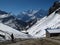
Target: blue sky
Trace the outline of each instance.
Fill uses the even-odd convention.
[[[15,14],[19,14],[17,13],[21,12],[25,10],[34,9],[42,9],[40,8],[47,10],[48,10],[51,5],[52,7],[53,2],[57,0],[0,0],[0,10],[1,10],[14,13]]]

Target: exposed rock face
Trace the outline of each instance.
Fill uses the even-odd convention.
[[[55,1],[53,5],[49,8],[49,11],[48,16],[50,14],[60,7],[60,1]]]
[[[18,19],[14,16],[10,14],[6,13],[8,12],[2,11],[0,9],[0,23],[2,23],[11,27],[18,30],[21,30],[27,26],[27,24],[23,21]]]

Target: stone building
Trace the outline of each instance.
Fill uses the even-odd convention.
[[[60,36],[60,29],[49,29],[47,30],[46,28],[46,37],[53,37]]]

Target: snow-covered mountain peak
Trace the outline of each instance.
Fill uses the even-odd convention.
[[[39,10],[34,10],[30,9],[32,10],[28,10],[21,12],[24,14],[33,14],[37,12]]]
[[[7,12],[0,10],[0,15],[7,14],[9,14]]]
[[[56,28],[60,27],[60,8],[59,8],[56,10],[51,14],[47,17],[42,18],[41,20],[37,22],[39,24],[33,25],[29,30],[28,28],[27,32],[30,32],[28,33],[36,37],[46,37],[46,33],[45,29],[50,28]]]
[[[39,18],[40,19],[45,16],[47,15],[47,11],[41,9],[39,10],[28,10],[23,12],[16,17],[19,18],[24,21],[25,21],[29,20],[34,17],[38,19]]]

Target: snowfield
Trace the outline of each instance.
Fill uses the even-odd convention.
[[[33,26],[29,29],[26,31],[30,33],[29,34],[36,37],[37,38],[39,38],[46,37],[46,33],[45,29],[50,28],[55,28],[60,27],[60,14],[58,13],[53,12],[52,14],[51,14],[47,17],[42,18],[38,23],[37,21],[37,24]]]
[[[12,28],[8,26],[1,23],[0,24],[0,33],[1,35],[5,35],[6,40],[10,40],[11,38],[11,34],[15,35],[14,36],[14,38],[41,38],[46,37],[46,30],[45,29],[49,28],[53,29],[58,28],[60,28],[60,14],[59,13],[55,13],[56,11],[53,12],[53,13],[48,16],[46,16],[40,20],[38,20],[36,24],[35,24],[26,31],[27,32],[29,33],[27,34],[25,34],[25,31],[19,31]],[[58,8],[57,10],[59,10]],[[0,38],[1,40],[1,36]]]
[[[10,40],[11,38],[11,36],[9,35],[13,34],[14,36],[14,38],[31,38],[33,36],[30,36],[19,31],[12,28],[1,23],[0,24],[0,34],[5,35],[6,39],[6,40]]]

